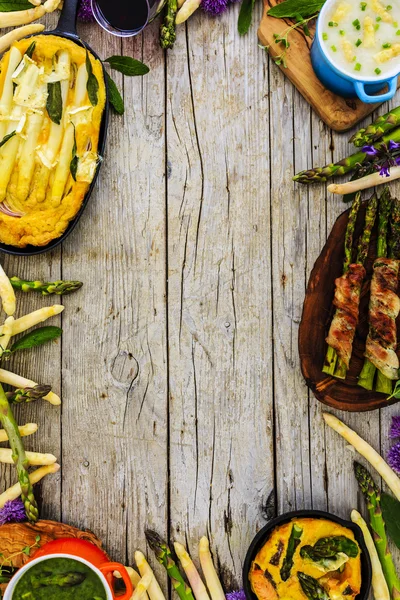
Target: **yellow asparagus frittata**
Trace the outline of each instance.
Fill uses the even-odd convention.
[[[0,61],[0,242],[19,247],[28,245],[43,246],[61,235],[79,210],[85,195],[94,176],[99,159],[97,152],[100,128],[106,97],[102,66],[90,53],[70,40],[56,36],[39,35],[15,43]]]

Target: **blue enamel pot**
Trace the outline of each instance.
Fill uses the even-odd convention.
[[[318,78],[323,84],[328,89],[336,94],[345,98],[351,98],[358,97],[363,103],[370,103],[383,102],[391,99],[395,95],[397,88],[397,79],[400,72],[400,60],[394,65],[392,71],[381,78],[374,76],[350,75],[339,68],[332,61],[326,50],[326,46],[322,38],[324,23],[326,24],[326,13],[332,9],[332,5],[338,0],[327,0],[322,8],[317,21],[316,33],[311,50],[311,59],[313,68]],[[388,91],[378,96],[374,95],[382,90],[388,85]]]

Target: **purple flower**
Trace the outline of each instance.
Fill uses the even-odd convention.
[[[380,153],[379,152],[373,145],[366,145],[362,147],[362,152],[363,152],[370,156],[376,156]]]
[[[397,443],[389,450],[388,455],[388,462],[392,469],[398,473],[399,475],[400,473],[400,443]]]
[[[389,177],[390,175],[389,166],[387,162],[381,166],[380,172],[380,176],[383,177]]]
[[[243,590],[238,590],[240,591],[234,591],[226,594],[226,599],[229,600],[246,600],[246,598],[245,594]]]
[[[202,0],[202,4],[201,5],[204,10],[214,15],[218,15],[225,11],[228,5],[228,0]]]
[[[78,19],[83,22],[93,22],[94,18],[91,5],[91,0],[81,0],[80,5],[78,11]]]
[[[393,416],[392,418],[392,422],[390,430],[390,436],[392,439],[400,437],[400,416]]]
[[[396,150],[400,149],[400,143],[397,143],[392,140],[390,140],[389,143],[389,151]]]
[[[14,499],[16,500],[6,502],[4,506],[0,511],[0,525],[3,525],[7,523],[18,522],[22,522],[26,520],[26,516],[24,504],[20,498]]]

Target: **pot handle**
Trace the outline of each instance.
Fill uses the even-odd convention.
[[[387,82],[389,89],[385,94],[371,96],[366,93],[365,88],[365,83],[357,81],[354,84],[357,95],[362,102],[367,103],[372,103],[383,102],[389,100],[393,98],[397,90],[397,76],[388,80]]]
[[[99,567],[99,569],[109,582],[107,575],[111,575],[114,571],[118,571],[122,577],[126,588],[126,592],[116,598],[113,588],[111,587],[112,595],[115,600],[130,600],[133,593],[133,586],[131,580],[127,571],[125,567],[121,564],[116,562],[112,563],[105,563]]]

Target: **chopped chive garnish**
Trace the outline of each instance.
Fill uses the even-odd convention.
[[[361,25],[359,19],[357,19],[352,22],[352,23],[354,27],[358,30],[362,29],[361,28]]]
[[[356,47],[358,47],[362,44],[362,40],[360,39],[358,39],[355,43]]]
[[[328,34],[324,32],[323,34],[322,32],[322,37],[324,41],[327,41],[328,39]]]
[[[382,44],[382,47],[385,49],[391,48],[391,43],[387,42],[389,43],[386,43]]]
[[[381,74],[381,69],[377,67],[375,70],[375,72],[377,75]]]
[[[366,10],[367,4],[366,2],[361,2],[360,7],[361,5],[361,10],[364,11]]]
[[[331,48],[333,52],[337,52],[337,47],[334,45],[332,45]]]
[[[398,22],[396,21],[393,22],[393,27],[398,27]]]
[[[340,30],[339,32],[341,36],[344,36],[345,34],[345,30]]]
[[[378,21],[379,23],[382,19],[382,17],[378,16],[376,18],[377,23]]]
[[[360,71],[362,66],[360,63],[356,63],[355,68],[356,71]]]
[[[388,11],[392,10],[393,6],[392,8],[392,5],[387,5],[386,10]]]
[[[374,27],[375,31],[378,31],[380,26],[379,24],[375,24]]]
[[[399,36],[400,36],[400,30],[397,30],[396,35]]]
[[[338,23],[333,21],[331,21],[328,23],[329,27],[337,27],[338,25]]]

